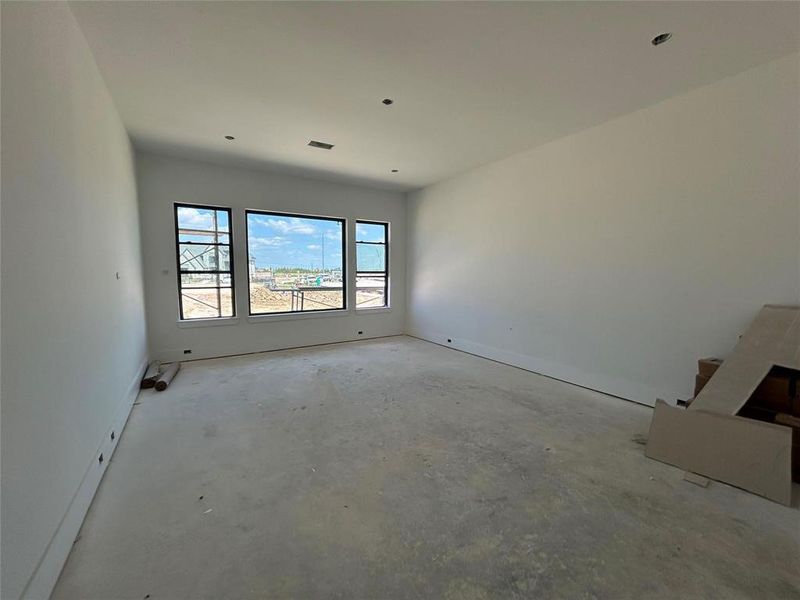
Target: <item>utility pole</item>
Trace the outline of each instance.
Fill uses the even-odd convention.
[[[322,249],[322,270],[324,273],[325,267],[325,259],[324,255],[325,249],[325,243],[324,245],[325,235],[323,231],[322,237],[322,241],[321,245]]]

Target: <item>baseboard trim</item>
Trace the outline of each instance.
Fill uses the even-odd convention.
[[[84,519],[120,439],[134,403],[139,391],[141,379],[148,364],[146,356],[140,364],[133,381],[129,385],[116,411],[113,419],[84,474],[83,478],[46,550],[38,563],[21,596],[22,600],[44,600],[50,597],[82,525]],[[111,440],[111,432],[115,433],[115,439]],[[103,454],[103,463],[97,459]]]
[[[469,354],[521,369],[573,385],[646,406],[653,407],[657,398],[678,398],[673,393],[633,382],[625,381],[602,375],[585,373],[573,367],[557,364],[530,356],[497,348],[479,343],[434,332],[411,329],[406,335]]]
[[[308,343],[270,348],[250,350],[229,350],[215,351],[203,348],[198,349],[196,353],[193,351],[192,355],[186,355],[174,350],[162,350],[154,352],[154,357],[163,363],[180,362],[189,362],[233,357],[285,351],[348,343],[407,335],[401,331],[397,333],[385,333],[365,335],[361,335],[344,339]]]

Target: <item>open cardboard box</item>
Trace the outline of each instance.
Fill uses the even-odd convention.
[[[744,415],[745,411],[763,410],[775,413],[783,413],[800,417],[800,375],[800,371],[777,366],[772,368],[768,374],[755,390],[739,414]],[[714,373],[723,361],[716,359],[699,359],[698,364],[698,372],[695,378],[695,397],[697,397],[702,389],[710,380]]]
[[[731,484],[787,505],[791,504],[792,427],[739,416],[741,410],[774,367],[800,370],[800,307],[768,305],[763,307],[753,323],[739,341],[732,355],[719,366],[687,409],[673,407],[662,401],[657,401],[648,439],[646,456],[716,480]]]
[[[752,419],[789,426],[793,431],[791,466],[793,482],[800,483],[800,371],[777,366],[772,368],[767,376],[753,393],[744,406],[737,414]],[[719,367],[723,361],[714,358],[698,359],[698,372],[696,376],[695,398]]]

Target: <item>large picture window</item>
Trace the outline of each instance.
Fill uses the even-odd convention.
[[[345,236],[345,219],[339,219],[246,210],[250,315],[255,315],[339,310],[346,309]]]
[[[388,257],[388,224],[384,223],[365,221],[356,221],[356,309],[383,307],[388,306],[388,290],[389,280]]]
[[[208,318],[233,317],[235,313],[231,227],[231,209],[181,204],[175,204],[176,241],[180,316],[181,320]]]

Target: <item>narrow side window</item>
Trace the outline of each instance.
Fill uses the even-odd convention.
[[[187,204],[175,204],[176,245],[180,320],[229,317],[235,316],[235,309],[231,217],[231,209]]]
[[[389,306],[389,223],[366,221],[358,220],[356,224],[356,309],[363,309]]]

